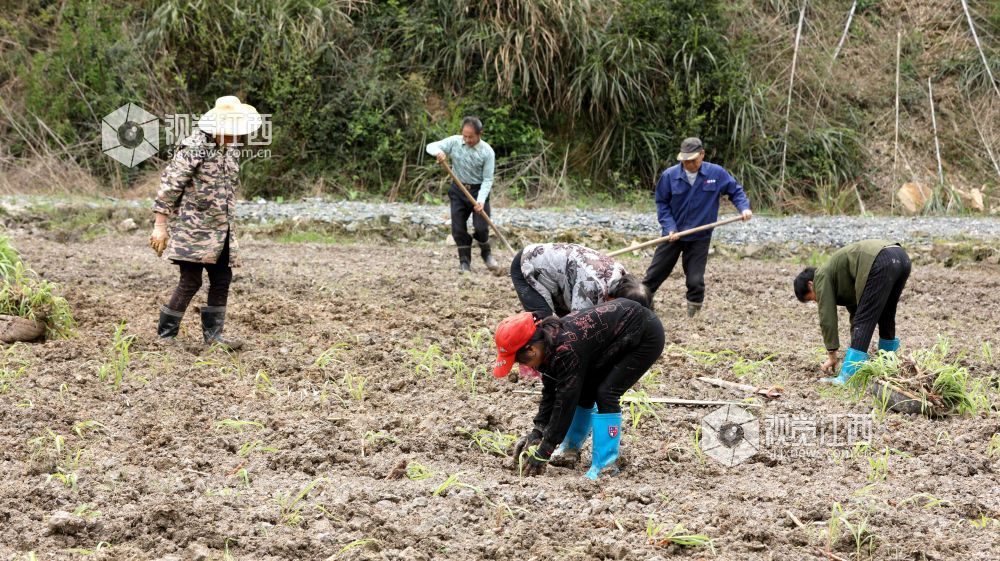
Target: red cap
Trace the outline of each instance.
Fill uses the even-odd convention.
[[[506,318],[499,323],[495,335],[495,341],[498,352],[498,356],[493,374],[497,378],[503,378],[509,373],[515,361],[515,355],[532,337],[538,323],[531,312],[523,312]]]

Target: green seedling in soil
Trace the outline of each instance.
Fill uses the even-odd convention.
[[[15,343],[5,350],[0,358],[0,395],[7,393],[14,388],[14,383],[26,375],[27,371],[28,363],[18,355],[24,343]]]
[[[628,408],[630,416],[632,428],[637,429],[642,419],[646,415],[650,415],[659,422],[661,422],[656,410],[656,406],[651,400],[647,392],[643,390],[630,390],[623,395],[623,400],[628,397]]]
[[[224,541],[224,552],[223,561],[235,561],[235,558],[230,549],[230,544],[239,545],[238,539],[234,537],[226,537]]]
[[[71,449],[67,445],[65,437],[56,433],[48,428],[46,434],[27,441],[32,448],[32,458],[44,457],[53,471],[47,476],[47,481],[57,481],[71,489],[76,489],[78,480],[77,471],[83,451],[81,448]]]
[[[84,556],[90,556],[95,555],[99,553],[103,550],[111,549],[111,544],[102,541],[97,544],[94,549],[78,548],[74,548],[66,550],[69,553]]]
[[[642,376],[639,381],[639,387],[646,389],[655,389],[659,388],[662,382],[662,375],[663,373],[661,369],[651,369]]]
[[[460,353],[456,352],[452,354],[450,359],[441,361],[441,365],[450,372],[457,386],[468,390],[474,396],[476,393],[476,383],[478,375],[483,370],[482,366],[473,368],[468,366],[463,359]]]
[[[706,458],[701,445],[701,427],[698,425],[693,434],[691,440],[691,447],[695,457],[700,465],[706,465]]]
[[[414,373],[420,376],[429,377],[433,375],[438,364],[444,360],[442,352],[438,345],[432,344],[427,349],[422,351],[414,348],[406,350],[411,358],[411,362],[414,369]]]
[[[985,451],[986,455],[990,457],[994,457],[1000,455],[1000,433],[994,433],[991,437],[988,443]]]
[[[214,344],[209,348],[206,356],[195,362],[195,366],[205,366],[218,369],[220,375],[227,377],[232,376],[240,380],[245,379],[247,372],[247,368],[240,353],[228,350],[225,346]],[[218,358],[221,354],[225,359]]]
[[[125,335],[126,325],[124,319],[115,328],[112,344],[107,352],[108,358],[98,369],[98,376],[101,381],[112,385],[115,389],[119,389],[129,371],[130,361],[131,361],[130,348],[135,339],[135,335]]]
[[[57,465],[55,473],[50,473],[47,477],[47,481],[57,481],[69,489],[73,490],[77,489],[78,477],[77,471],[79,467],[80,460],[83,450],[79,449],[74,453],[66,456],[63,462]]]
[[[79,504],[73,512],[74,515],[88,521],[92,521],[103,515],[100,510],[94,510],[90,504]]]
[[[497,430],[492,431],[484,429],[479,429],[473,430],[469,429],[459,428],[458,432],[471,440],[473,444],[479,448],[482,453],[494,455],[502,457],[509,457],[508,451],[512,445],[516,442],[518,436]]]
[[[669,524],[657,523],[649,516],[646,526],[646,536],[650,545],[665,547],[672,545],[683,547],[707,547],[714,555],[714,540],[705,534],[691,534],[682,523],[678,523],[671,527]]]
[[[464,472],[457,472],[448,476],[444,482],[433,491],[432,496],[438,496],[444,494],[450,489],[454,487],[470,489],[479,495],[483,494],[482,489],[469,484],[464,483],[460,481],[460,476],[462,476]]]
[[[328,559],[338,559],[345,554],[356,548],[364,547],[371,544],[381,543],[377,540],[372,538],[361,538],[353,541],[347,544],[340,549],[337,554]]]
[[[868,458],[869,470],[867,478],[869,482],[874,482],[885,481],[887,477],[889,468],[889,452],[886,448],[881,455],[873,455]]]
[[[304,506],[304,501],[312,490],[321,483],[324,482],[324,478],[319,478],[306,484],[299,492],[294,495],[290,492],[284,493],[278,493],[275,498],[275,502],[279,505],[279,524],[291,526],[298,526],[302,521],[301,512]]]
[[[826,552],[830,553],[843,536],[845,528],[855,546],[855,552],[858,559],[860,559],[862,549],[867,548],[869,557],[877,546],[878,540],[876,535],[871,532],[868,522],[869,518],[850,511],[846,511],[840,503],[834,502],[831,511],[831,515],[826,528]]]
[[[463,472],[457,472],[448,476],[445,481],[438,486],[433,492],[432,496],[438,496],[445,492],[453,486],[461,484],[459,479]]]
[[[974,527],[980,530],[996,526],[1000,526],[1000,522],[996,519],[989,517],[985,514],[983,514],[977,519],[967,519],[968,523]]]
[[[261,422],[235,419],[225,419],[214,422],[214,428],[217,430],[234,430],[241,433],[248,428],[263,429],[264,425]]]
[[[243,483],[245,487],[249,488],[251,485],[251,479],[248,470],[245,468],[240,468],[235,474]]]
[[[273,384],[266,370],[260,369],[254,377],[254,388],[252,392],[255,397],[257,394],[270,395],[274,395],[278,393]]]
[[[434,472],[428,467],[416,462],[414,462],[407,465],[406,470],[406,474],[407,478],[414,481],[418,481],[430,478],[434,476]]]
[[[363,402],[365,395],[365,390],[366,378],[354,375],[350,371],[344,374],[341,382],[344,388],[352,399],[359,402]]]
[[[337,342],[325,351],[315,360],[314,365],[320,368],[326,368],[328,365],[333,364],[343,365],[345,362],[337,358],[349,348],[347,343],[343,342]]]
[[[484,349],[484,344],[491,340],[493,334],[486,328],[480,328],[475,330],[469,330],[467,333],[468,346],[470,350],[479,352]]]
[[[534,445],[525,448],[520,454],[517,459],[518,465],[518,473],[519,477],[523,477],[525,463],[529,457],[533,457],[537,459],[542,459],[537,455],[538,445]]]
[[[981,356],[983,361],[989,365],[993,365],[997,362],[998,358],[998,354],[994,350],[993,345],[991,341],[983,341],[981,348]]]
[[[929,510],[939,506],[950,506],[950,502],[942,499],[939,499],[928,493],[919,493],[905,499],[899,504],[903,505],[912,504],[926,510]]]
[[[242,457],[247,458],[252,454],[257,452],[266,453],[274,453],[278,451],[278,448],[270,446],[266,446],[258,440],[244,442],[241,446],[237,454]]]
[[[78,422],[73,425],[73,432],[82,438],[88,433],[97,433],[106,432],[106,427],[100,422],[93,420],[87,420]]]
[[[369,430],[364,435],[361,442],[361,457],[365,457],[366,453],[366,450],[376,450],[380,448],[382,443],[398,443],[399,439],[384,431],[373,431]]]

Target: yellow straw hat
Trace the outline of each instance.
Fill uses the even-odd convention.
[[[217,99],[214,108],[205,113],[198,122],[198,128],[209,134],[221,134],[233,136],[247,135],[257,130],[262,124],[262,118],[253,106],[241,103],[237,96],[225,96]]]

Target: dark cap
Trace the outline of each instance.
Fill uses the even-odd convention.
[[[696,158],[704,148],[700,139],[695,137],[690,137],[683,140],[680,147],[680,151],[677,157],[677,161],[684,161]]]

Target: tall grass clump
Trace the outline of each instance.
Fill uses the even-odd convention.
[[[68,303],[63,297],[58,295],[58,286],[41,278],[25,265],[17,251],[6,236],[0,236],[0,294],[0,314],[21,317],[41,322],[45,325],[47,338],[65,338],[71,335],[75,323]]]

